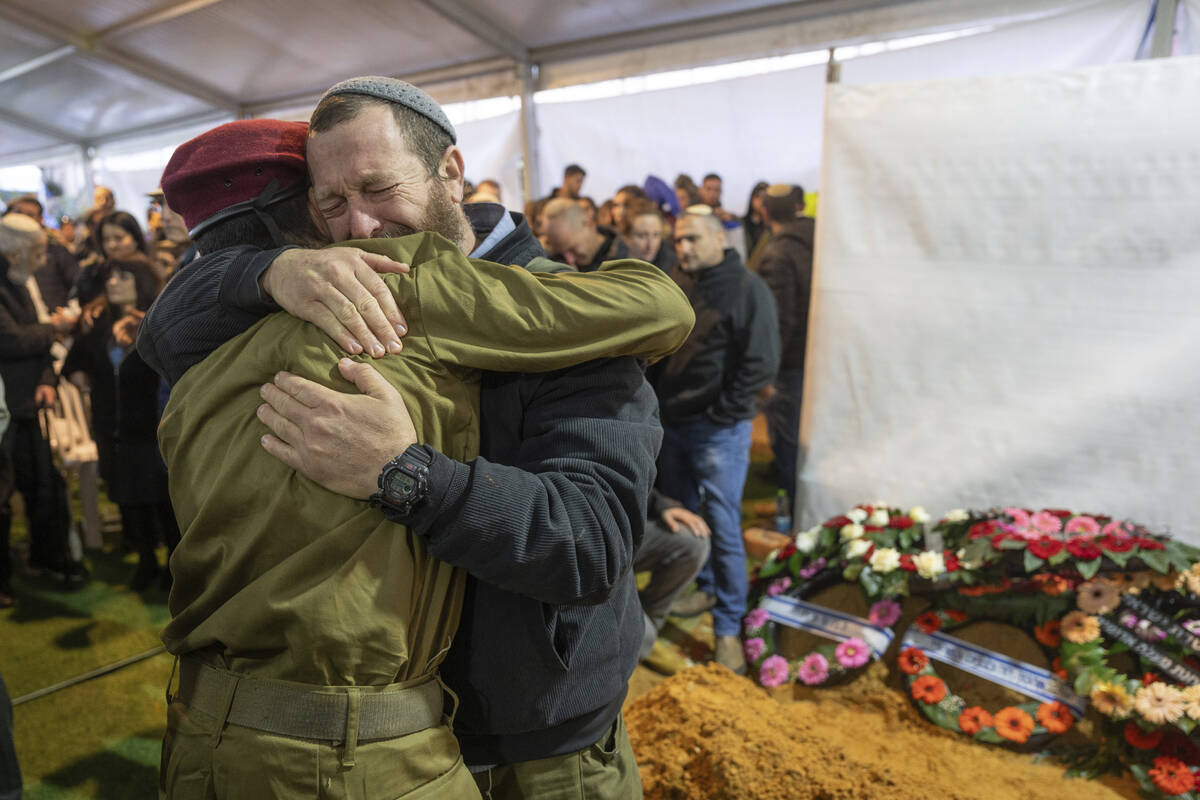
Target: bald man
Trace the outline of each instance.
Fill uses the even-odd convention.
[[[658,463],[658,489],[698,513],[703,497],[711,533],[711,555],[697,578],[698,591],[676,602],[672,612],[692,616],[712,608],[717,661],[739,674],[746,669],[738,634],[748,588],[744,545],[741,532],[741,500],[748,468],[752,418],[758,413],[756,395],[774,380],[781,354],[775,301],[763,279],[745,268],[735,249],[728,248],[723,224],[707,205],[690,206],[675,224],[674,241],[679,262],[672,275],[689,297],[696,315],[696,325],[681,349],[654,367],[651,377],[659,400],[664,439]]]
[[[595,271],[603,262],[630,257],[628,249],[616,231],[605,226],[596,226],[594,221],[589,221],[586,209],[576,201],[564,198],[557,198],[547,203],[542,213],[542,234],[555,258],[575,266],[581,272]]]

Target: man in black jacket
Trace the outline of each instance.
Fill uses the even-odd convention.
[[[660,432],[654,395],[633,359],[617,359],[536,375],[484,373],[481,390],[482,424],[479,459],[460,464],[435,451],[422,482],[426,490],[407,512],[387,514],[426,538],[430,553],[469,572],[464,616],[441,675],[461,699],[454,726],[465,758],[486,798],[641,797],[640,782],[620,711],[644,630],[631,564],[642,533]],[[350,80],[332,88],[314,111],[308,157],[314,180],[313,199],[335,240],[436,229],[471,255],[523,266],[544,253],[521,216],[489,203],[460,206],[463,164],[449,120],[426,94],[398,80],[369,78]],[[139,337],[139,352],[171,382],[220,344],[280,307],[319,325],[347,350],[378,355],[399,349],[395,301],[372,270],[399,269],[386,259],[370,258],[358,251],[229,248],[182,268],[148,314]],[[352,480],[374,488],[383,467],[413,443],[407,409],[351,394],[335,407],[306,408],[294,383],[284,381],[282,391],[268,391],[273,407],[293,425],[265,438],[267,449],[327,488],[344,493]]]
[[[798,199],[803,197],[802,189],[785,184],[769,186],[763,204],[771,237],[761,252],[758,271],[775,298],[779,316],[781,351],[779,372],[774,383],[764,392],[766,400],[765,410],[769,440],[778,470],[780,487],[786,491],[790,502],[795,500],[799,430],[808,316],[810,300],[815,231],[815,220],[797,216],[800,209]]]
[[[0,220],[0,377],[4,382],[11,421],[0,443],[0,608],[13,605],[9,538],[12,516],[10,500],[13,490],[20,492],[25,503],[30,535],[29,567],[63,575],[71,583],[82,581],[83,568],[70,560],[67,544],[69,521],[65,484],[53,463],[49,445],[42,433],[37,409],[54,405],[56,378],[50,352],[57,335],[67,333],[73,326],[75,317],[59,308],[46,324],[41,324],[26,285],[33,273],[45,262],[46,236],[40,224],[21,214],[10,214]]]
[[[757,393],[774,379],[779,363],[779,334],[775,304],[763,279],[745,268],[735,250],[727,249],[723,224],[707,206],[692,206],[677,220],[674,235],[679,264],[672,274],[692,301],[697,323],[681,349],[654,368],[653,378],[660,405],[665,437],[659,463],[658,488],[696,512],[704,506],[712,530],[710,559],[698,576],[698,591],[676,603],[675,612],[697,614],[712,607],[717,661],[737,672],[745,672],[745,663],[738,635],[745,610],[748,583],[741,527],[741,500],[748,468],[753,416],[757,414]]]

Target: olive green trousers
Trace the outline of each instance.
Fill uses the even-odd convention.
[[[268,800],[272,798],[334,800],[476,800],[481,796],[461,757],[457,741],[446,724],[393,739],[357,743],[353,766],[343,766],[342,747],[328,742],[285,737],[221,722],[176,700],[169,704],[167,733],[164,739],[159,797],[171,800]]]
[[[619,714],[613,725],[597,743],[578,751],[548,758],[498,766],[483,772],[475,773],[474,777],[484,800],[639,800],[643,797],[641,781],[631,743],[624,725],[623,716]]]

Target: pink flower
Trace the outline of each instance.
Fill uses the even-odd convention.
[[[801,681],[808,686],[824,683],[828,678],[828,662],[824,656],[819,653],[812,653],[804,659],[798,669],[797,674]]]
[[[800,578],[807,580],[813,577],[825,567],[827,563],[825,557],[819,557],[818,559],[799,570],[799,574]]]
[[[868,618],[872,625],[883,627],[887,627],[893,625],[899,618],[901,614],[901,605],[892,599],[883,599],[872,605],[870,609]]]
[[[1069,534],[1078,533],[1093,535],[1099,534],[1101,530],[1100,526],[1094,518],[1082,515],[1074,517],[1068,521],[1065,528],[1065,532]]]
[[[865,642],[861,638],[853,637],[837,645],[835,656],[839,664],[847,668],[856,668],[864,665],[870,660],[870,652]]]
[[[1035,528],[1044,533],[1055,533],[1061,530],[1062,524],[1061,520],[1056,516],[1045,511],[1040,511],[1032,515],[1030,521]]]
[[[759,629],[765,625],[768,620],[768,613],[765,609],[757,608],[748,612],[744,619],[744,627],[747,632]]]
[[[791,585],[791,579],[787,575],[772,582],[768,587],[766,593],[769,596],[776,596],[787,590]]]
[[[1022,508],[1005,508],[1004,513],[1012,519],[1012,525],[1018,528],[1023,528],[1030,525],[1030,514]]]
[[[781,685],[789,679],[789,667],[786,659],[778,655],[774,655],[764,660],[760,669],[760,683],[765,687],[776,687]]]
[[[1111,536],[1115,538],[1127,538],[1131,536],[1130,532],[1126,528],[1124,523],[1115,520],[1105,524],[1101,530],[1101,534],[1105,536]]]
[[[751,662],[756,662],[761,658],[765,649],[765,641],[761,638],[756,637],[745,640],[744,649],[746,658]]]

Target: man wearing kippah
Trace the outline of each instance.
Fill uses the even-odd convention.
[[[311,405],[315,383],[285,374],[264,390],[276,422],[263,446],[301,473],[337,493],[360,498],[376,492],[388,461],[419,449],[429,458],[416,494],[403,509],[385,509],[384,516],[416,533],[430,554],[469,573],[462,621],[440,672],[460,700],[454,730],[479,789],[489,798],[640,798],[641,786],[620,711],[644,630],[631,562],[641,536],[660,437],[655,401],[635,360],[622,358],[594,361],[548,374],[482,373],[480,456],[458,460],[417,441],[407,406],[413,400],[344,393]],[[435,231],[456,244],[463,254],[523,267],[544,254],[521,215],[490,204],[461,205],[463,158],[454,144],[454,129],[430,97],[402,81],[367,77],[338,84],[326,94],[312,116],[308,146],[313,202],[335,241]],[[404,323],[390,291],[374,271],[402,271],[401,265],[345,247],[329,250],[229,248],[212,253],[180,271],[145,320],[138,348],[172,383],[208,353],[280,307],[317,324],[349,352],[379,357],[399,351]],[[364,386],[372,367],[360,363],[343,375]],[[477,314],[490,298],[477,298]]]

